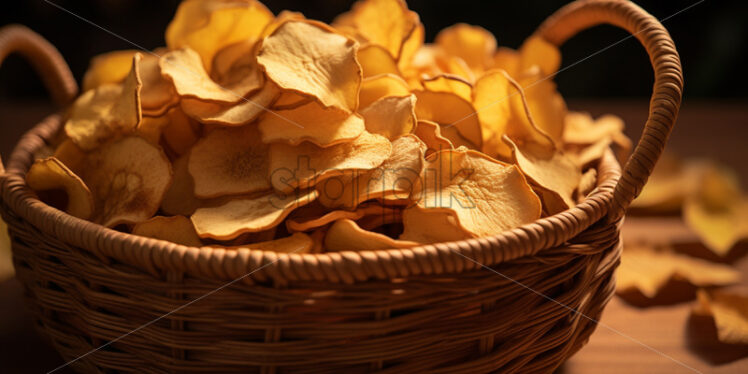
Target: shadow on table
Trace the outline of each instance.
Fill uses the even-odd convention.
[[[748,344],[727,344],[719,341],[717,335],[717,331],[712,317],[691,314],[686,326],[686,343],[689,350],[702,359],[712,365],[720,365],[729,363],[748,356]]]

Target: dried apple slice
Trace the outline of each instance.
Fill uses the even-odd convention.
[[[472,85],[464,79],[458,76],[444,74],[441,74],[423,79],[421,83],[424,89],[433,92],[449,92],[457,95],[466,101],[471,102],[472,98]]]
[[[245,233],[262,231],[276,226],[293,210],[307,204],[316,199],[318,193],[314,190],[298,191],[284,195],[269,194],[257,197],[246,197],[233,199],[221,205],[210,207],[200,207],[192,214],[191,219],[199,236],[203,238],[210,238],[218,240],[229,240]]]
[[[617,272],[617,292],[621,293],[637,289],[645,296],[653,299],[663,287],[673,278],[687,281],[696,286],[706,286],[727,285],[735,283],[740,280],[740,273],[726,265],[718,264],[676,253],[669,249],[658,250],[650,246],[627,246],[623,252],[621,263]]]
[[[50,157],[44,159],[36,160],[32,165],[26,175],[26,184],[33,190],[38,193],[53,190],[64,190],[67,197],[64,209],[67,213],[82,219],[87,219],[93,214],[94,208],[94,201],[91,192],[84,182],[73,172],[55,157]]]
[[[433,122],[425,120],[419,120],[413,134],[417,135],[427,146],[426,156],[429,156],[431,153],[454,148],[450,140],[441,135],[440,126]]]
[[[57,159],[76,174],[80,174],[85,161],[86,153],[75,144],[70,138],[66,139],[58,146],[53,155]]]
[[[731,344],[748,344],[748,296],[744,293],[737,292],[737,290],[710,290],[700,289],[697,293],[698,304],[692,312],[698,315],[709,315],[713,317],[717,331],[717,337],[720,342]]]
[[[177,96],[173,86],[169,81],[162,76],[161,69],[159,65],[160,58],[152,54],[145,54],[139,64],[139,75],[142,81],[142,87],[140,93],[141,105],[144,115],[151,115],[163,112],[164,108],[175,105],[178,101],[179,97]]]
[[[355,171],[369,170],[381,165],[390,154],[392,147],[388,139],[380,135],[365,132],[353,141],[322,148],[310,143],[302,143],[296,146],[280,143],[271,143],[269,152],[270,164],[270,178],[272,186],[277,190],[287,192],[299,187],[304,188],[314,185],[327,178],[349,174]]]
[[[358,108],[358,92],[360,88],[362,76],[361,68],[356,59],[358,43],[340,34],[325,24],[312,21],[292,21],[282,24],[262,42],[256,61],[265,71],[269,79],[276,83],[281,88],[317,98],[325,107],[335,107],[353,113]]]
[[[333,26],[354,33],[359,41],[372,43],[383,47],[393,58],[398,59],[405,42],[419,23],[417,15],[413,12],[409,11],[405,2],[401,0],[366,0],[355,3],[350,11],[341,15],[334,20]]]
[[[214,124],[226,126],[242,126],[250,123],[259,117],[263,112],[269,111],[267,110],[278,96],[280,92],[275,84],[266,83],[262,88],[246,99],[241,99],[237,104],[225,104],[211,103],[195,99],[181,99],[181,107],[184,112],[193,118],[204,124]]]
[[[166,191],[172,183],[173,174],[169,160],[160,148],[137,136],[126,136],[89,154],[86,160],[86,168],[81,177],[93,194],[95,205],[95,210],[92,221],[108,227],[113,227],[120,224],[134,224],[151,218],[159,207]]]
[[[442,30],[437,35],[435,41],[438,46],[444,50],[447,54],[459,57],[466,62],[469,67],[474,70],[480,71],[484,70],[491,65],[492,59],[497,47],[497,43],[495,37],[488,31],[480,27],[460,23]]]
[[[103,143],[115,137],[135,130],[141,119],[140,92],[142,85],[138,68],[141,57],[140,53],[136,53],[132,60],[131,70],[121,85],[107,84],[86,92],[79,97],[70,108],[69,116],[65,124],[65,131],[69,138],[79,147],[85,151],[93,150]]]
[[[315,243],[313,238],[306,234],[297,232],[287,237],[260,242],[233,246],[228,246],[210,245],[209,247],[214,248],[234,250],[243,249],[270,251],[286,253],[311,253]]]
[[[547,76],[556,73],[561,64],[561,54],[557,47],[553,45],[536,35],[534,35],[525,40],[519,50],[519,71],[526,71],[534,66],[538,66],[543,76]]]
[[[133,228],[132,233],[136,235],[168,241],[187,246],[198,247],[202,246],[202,242],[198,236],[191,221],[184,216],[179,215],[170,217],[160,216],[156,216],[146,221],[137,223]]]
[[[357,220],[363,217],[377,214],[385,211],[384,207],[374,204],[365,204],[360,206],[355,210],[351,211],[345,210],[336,210],[327,212],[323,214],[314,214],[298,217],[289,217],[286,221],[286,226],[288,230],[292,232],[301,231],[311,231],[327,225],[339,219],[348,219]],[[316,210],[320,208],[327,209],[320,205]],[[304,209],[303,208],[298,210],[293,214]]]
[[[199,136],[195,123],[182,111],[180,107],[176,107],[169,110],[166,115],[169,121],[167,125],[162,130],[162,137],[168,147],[178,155],[182,155],[188,152],[198,140]]]
[[[499,47],[493,57],[493,69],[500,69],[510,73],[508,74],[514,76],[518,74],[520,63],[520,54],[515,50],[510,48],[504,47]]]
[[[391,96],[406,96],[410,94],[410,89],[407,82],[400,77],[392,74],[383,74],[370,77],[363,80],[359,96],[360,108],[367,108],[372,103],[381,98]]]
[[[189,159],[187,154],[176,159],[173,164],[173,174],[174,172],[173,182],[167,190],[161,203],[161,210],[168,215],[181,215],[188,216],[192,214],[201,204],[200,200],[195,197],[194,190],[194,181],[189,173],[188,166]]]
[[[303,96],[293,92],[288,91],[280,94],[280,95],[273,105],[273,108],[279,110],[294,109],[300,106],[309,103],[315,99],[309,97]]]
[[[188,170],[194,181],[195,191],[195,196],[199,198],[209,198],[230,195],[246,194],[270,189],[270,184],[268,178],[268,146],[262,143],[260,133],[255,125],[242,126],[244,127],[217,128],[196,143],[190,152]]]
[[[105,53],[95,56],[92,60],[83,78],[82,89],[82,93],[106,84],[119,84],[125,79],[131,70],[133,57],[138,51],[136,50],[122,50]]]
[[[379,134],[384,136],[391,140],[403,135],[411,133],[415,127],[416,123],[416,117],[415,113],[416,99],[415,95],[383,97],[360,111],[365,123],[365,129],[371,133]]]
[[[161,58],[159,64],[162,74],[172,82],[177,94],[182,98],[192,99],[215,104],[230,104],[241,102],[244,98],[258,90],[263,86],[263,79],[258,69],[251,69],[240,77],[233,77],[237,81],[225,82],[221,85],[213,81],[206,70],[202,65],[200,56],[194,50],[186,48],[169,51]]]
[[[386,74],[401,75],[396,61],[392,55],[382,46],[375,44],[367,44],[358,49],[357,55],[357,59],[362,68],[362,73],[364,78],[370,77],[382,74]]]
[[[477,149],[480,149],[482,145],[482,139],[481,126],[472,104],[453,93],[444,92],[414,91],[417,98],[416,107],[416,116],[418,120],[427,120],[435,122],[442,126],[442,134],[446,137],[448,137],[454,144],[457,140],[444,133],[444,129],[453,127],[468,141]]]
[[[424,143],[414,135],[407,135],[398,138],[392,142],[392,151],[388,158],[379,166],[357,176],[349,182],[344,184],[342,190],[338,191],[334,189],[338,184],[322,183],[319,186],[320,193],[319,200],[323,205],[333,208],[344,207],[348,209],[354,208],[365,201],[373,199],[393,199],[400,200],[413,198],[419,187],[421,173],[424,167],[424,155],[426,148]]]
[[[325,246],[328,251],[356,251],[386,249],[401,248],[407,248],[419,245],[419,243],[412,241],[398,240],[382,234],[365,230],[361,228],[353,221],[349,219],[341,219],[336,221],[328,230],[325,237]]]
[[[561,143],[564,131],[564,121],[567,111],[566,105],[564,99],[556,89],[555,83],[551,80],[544,77],[542,71],[536,66],[524,72],[518,81],[524,89],[527,105],[532,116],[532,120],[536,126],[556,142]]]
[[[258,123],[258,127],[262,135],[262,141],[268,143],[281,141],[289,144],[296,145],[304,141],[310,142],[322,147],[327,147],[332,145],[350,141],[359,136],[365,129],[364,119],[357,114],[353,114],[334,108],[325,108],[315,100],[294,109],[276,111],[272,113],[267,113],[261,117]]]
[[[206,71],[211,71],[213,59],[216,53],[224,47],[243,40],[252,39],[259,39],[267,25],[273,21],[274,17],[272,13],[258,1],[247,0],[212,1],[194,0],[187,0],[180,4],[173,19],[168,26],[166,32],[166,44],[172,50],[188,47],[197,52]]]
[[[424,44],[425,34],[425,29],[419,18],[418,14],[411,11],[409,15],[415,25],[404,41],[401,47],[397,63],[400,70],[405,70],[410,67],[415,56]]]
[[[502,140],[510,146],[514,162],[531,182],[544,190],[541,196],[546,207],[555,207],[547,213],[554,214],[571,207],[575,205],[573,194],[579,184],[582,174],[579,165],[569,156],[560,151],[546,148],[533,143],[526,143],[518,145],[511,141],[508,137],[504,136]],[[549,199],[555,199],[552,203]]]
[[[498,234],[503,231],[534,221],[540,217],[542,207],[539,199],[525,179],[518,167],[499,162],[481,153],[463,148],[434,153],[425,165],[422,179],[422,189],[418,203],[405,209],[403,216],[404,231],[400,239],[421,242],[432,242],[447,238],[453,240],[470,237],[478,237]]]

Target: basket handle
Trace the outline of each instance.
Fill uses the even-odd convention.
[[[662,152],[669,135],[676,120],[682,97],[683,78],[679,55],[669,34],[659,21],[634,3],[624,0],[579,0],[565,6],[547,19],[535,33],[547,41],[558,46],[582,30],[605,23],[619,27],[634,35],[645,48],[650,58],[655,76],[648,117],[643,133],[631,156],[624,167],[622,175],[615,187],[613,195],[613,205],[608,213],[608,220],[613,221],[622,217],[632,200],[637,197],[646,182]]]
[[[18,53],[31,63],[42,79],[56,104],[63,107],[74,99],[78,91],[78,86],[68,66],[57,49],[41,36],[22,25],[9,25],[0,28],[0,66],[9,54]],[[0,175],[5,172],[2,161],[0,156]]]

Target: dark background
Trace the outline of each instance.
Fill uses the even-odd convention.
[[[686,77],[686,98],[746,98],[746,58],[748,7],[744,1],[707,0],[665,21],[681,55]],[[419,13],[426,28],[426,40],[430,42],[440,29],[458,22],[463,22],[483,26],[494,33],[500,45],[516,48],[547,16],[567,2],[563,0],[458,1],[410,0],[409,7]],[[567,98],[647,97],[651,91],[652,74],[647,57],[634,38],[629,39],[559,74],[556,78],[562,92]],[[91,57],[103,52],[135,47],[41,0],[5,1],[0,12],[0,24],[21,23],[37,31],[59,48],[69,63],[74,74],[80,80]],[[57,4],[139,45],[150,49],[164,45],[164,31],[178,4],[178,0],[52,0]],[[0,71],[0,100],[42,98],[46,95],[42,86],[29,67],[19,57],[10,57]],[[627,33],[609,26],[602,26],[581,34],[563,47],[563,65],[567,66],[626,37]],[[339,0],[268,0],[263,3],[275,13],[287,9],[300,11],[310,18],[331,22],[334,16],[349,9],[353,1]],[[659,19],[669,17],[699,0],[668,1],[658,0],[639,0],[639,4]]]

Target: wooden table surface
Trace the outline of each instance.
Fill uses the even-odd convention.
[[[596,373],[625,374],[648,373],[748,373],[748,346],[726,346],[716,341],[714,328],[709,320],[690,318],[691,302],[662,306],[637,307],[615,297],[605,311],[595,332],[586,346],[560,369],[559,373],[570,374]],[[677,128],[670,140],[669,148],[684,156],[713,158],[735,169],[744,181],[748,185],[748,107],[743,103],[686,101],[683,106]],[[23,305],[21,287],[15,280],[0,282],[0,372],[15,373],[32,373],[47,372],[63,362],[33,329],[33,324]],[[41,103],[4,103],[0,104],[0,154],[7,157],[13,144],[26,129],[49,112],[51,106]],[[683,243],[683,248],[693,248],[694,236],[675,218],[628,218],[623,229],[625,241],[646,237],[652,240]],[[647,102],[642,100],[624,101],[612,101],[572,100],[569,105],[572,109],[589,111],[595,115],[612,112],[626,120],[628,134],[636,140],[647,113]],[[748,256],[744,256],[733,263],[743,273],[742,286],[748,288]],[[58,373],[71,372],[62,369]]]

